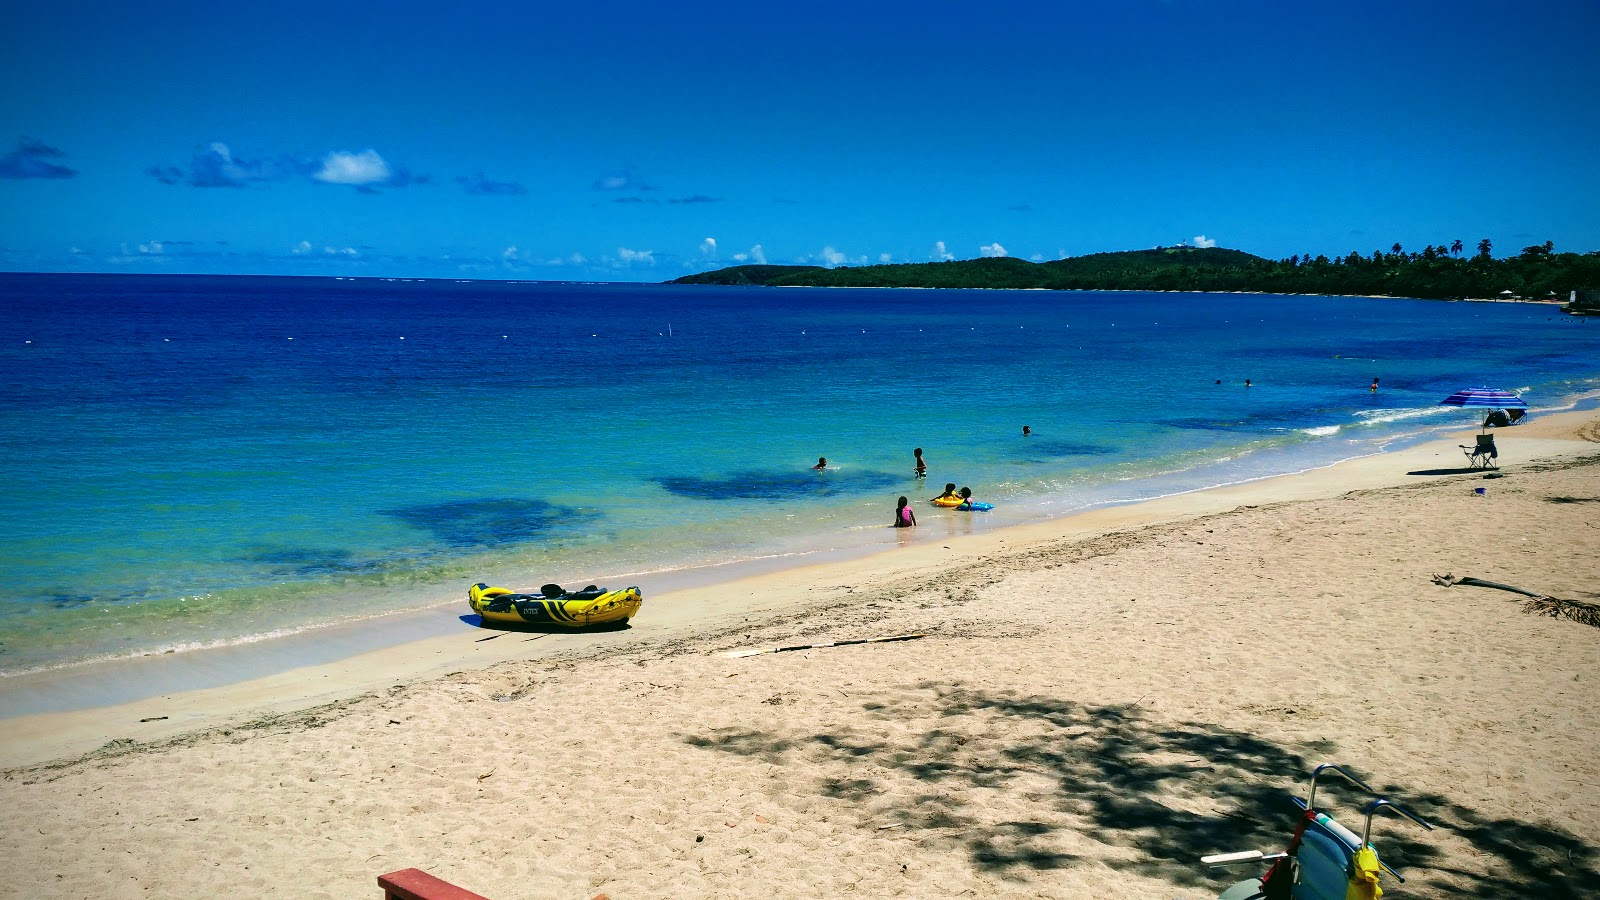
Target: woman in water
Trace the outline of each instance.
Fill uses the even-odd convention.
[[[909,505],[907,496],[900,496],[898,500],[893,526],[899,528],[916,526],[917,524],[914,513]]]

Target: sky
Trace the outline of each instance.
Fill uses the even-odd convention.
[[[1143,0],[1016,2],[586,3],[55,3],[4,1],[0,67],[0,270],[262,274],[649,281],[741,263],[852,265],[1005,255],[1034,260],[1180,244],[1236,248],[1271,258],[1491,240],[1498,257],[1550,239],[1559,251],[1600,251],[1600,1],[1414,3]]]

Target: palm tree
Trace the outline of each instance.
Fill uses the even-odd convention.
[[[1450,252],[1452,256],[1459,256],[1463,249],[1463,243],[1459,238],[1453,241],[1450,247]]]
[[[1486,258],[1491,256],[1492,245],[1490,239],[1484,238],[1477,244],[1478,256]]]
[[[1399,256],[1402,252],[1402,246],[1398,241],[1392,245],[1391,252],[1395,255]]]

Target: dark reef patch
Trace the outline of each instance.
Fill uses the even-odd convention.
[[[588,521],[598,514],[540,500],[515,498],[487,498],[403,507],[382,512],[412,526],[431,532],[439,540],[453,547],[481,547],[534,541],[546,537],[552,530]]]
[[[675,495],[688,498],[714,500],[746,499],[767,500],[788,500],[812,497],[827,497],[866,493],[905,485],[906,479],[888,473],[872,471],[811,471],[745,470],[714,478],[690,476],[665,476],[654,479],[662,488]]]
[[[1026,461],[1044,461],[1071,457],[1100,456],[1114,455],[1119,452],[1118,448],[1109,446],[1060,440],[1034,438],[1025,439],[1016,457]]]

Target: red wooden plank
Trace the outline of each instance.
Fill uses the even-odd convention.
[[[489,900],[483,896],[456,886],[416,868],[409,868],[378,876],[379,886],[385,890],[385,900]]]

